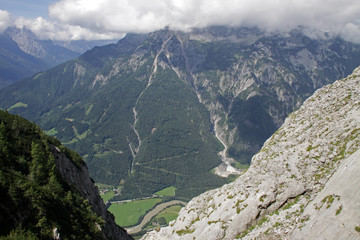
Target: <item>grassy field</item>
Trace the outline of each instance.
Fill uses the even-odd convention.
[[[169,207],[160,212],[156,217],[154,217],[146,228],[149,229],[151,229],[158,226],[159,224],[163,224],[165,223],[160,220],[162,218],[166,220],[166,225],[168,225],[170,221],[175,220],[177,217],[180,210],[183,206],[181,205],[176,205]]]
[[[111,205],[108,210],[113,214],[114,214],[116,223],[120,226],[125,227],[129,226],[134,225],[138,222],[139,218],[146,213],[149,209],[153,208],[156,204],[162,201],[160,198],[152,198],[154,199],[150,199],[134,201],[128,203],[118,204],[111,204]]]
[[[115,195],[116,194],[112,191],[109,191],[104,194],[101,194],[101,196],[104,202],[106,202],[112,199]]]
[[[103,184],[101,183],[95,183],[96,186],[100,189],[113,189],[115,186]]]
[[[168,187],[157,192],[154,194],[161,196],[175,196],[175,192],[176,188],[172,186],[170,187]]]
[[[175,205],[168,208],[167,208],[157,215],[156,218],[159,218],[164,217],[168,223],[173,220],[176,219],[180,210],[183,206],[179,205]]]

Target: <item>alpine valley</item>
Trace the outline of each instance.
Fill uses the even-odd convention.
[[[32,79],[21,80],[0,91],[0,107],[37,123],[51,135],[55,136],[66,146],[80,153],[86,161],[92,176],[96,182],[123,186],[120,198],[126,199],[151,195],[158,190],[171,186],[176,187],[176,197],[189,199],[209,189],[221,186],[233,180],[250,162],[252,157],[269,137],[279,128],[289,114],[298,108],[317,89],[349,74],[360,62],[360,46],[337,38],[310,39],[299,30],[286,35],[266,33],[256,29],[219,27],[219,26],[183,32],[166,29],[147,34],[128,34],[117,43],[101,47],[96,47],[77,58],[35,75]]]
[[[360,238],[360,191],[359,187],[360,181],[359,173],[360,167],[360,66],[352,74],[345,78],[318,90],[306,100],[299,110],[294,112],[286,119],[284,123],[264,144],[261,150],[253,157],[250,168],[233,182],[218,189],[211,190],[192,199],[180,212],[178,218],[167,227],[149,233],[142,238],[147,240],[170,239],[180,239],[184,240],[199,239],[247,239],[316,240],[320,239],[335,240],[342,239],[355,240]]]

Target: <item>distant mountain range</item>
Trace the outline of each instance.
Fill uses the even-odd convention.
[[[35,36],[35,34],[26,28],[21,29],[13,27],[6,30],[3,34],[0,34],[0,87],[3,87],[23,78],[30,77],[36,73],[43,71],[61,63],[79,56],[82,53],[92,48],[97,45],[104,45],[109,43],[112,41],[74,41],[66,42],[60,41],[42,40]]]
[[[56,136],[67,146],[79,152],[87,161],[92,177],[98,182],[123,186],[121,199],[148,196],[165,187],[176,186],[176,196],[188,199],[208,189],[220,186],[232,180],[239,169],[248,165],[252,157],[269,137],[280,127],[286,117],[317,89],[349,74],[360,62],[360,46],[336,38],[332,39],[314,40],[297,31],[292,32],[288,35],[266,34],[256,29],[211,27],[203,29],[196,29],[187,33],[166,29],[148,34],[129,34],[117,43],[94,48],[75,59],[59,65],[49,70],[18,82],[0,91],[0,107],[36,122],[51,135]]]

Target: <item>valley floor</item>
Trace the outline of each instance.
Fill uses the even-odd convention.
[[[140,224],[134,227],[126,229],[127,230],[129,234],[136,234],[142,231],[143,227],[154,217],[160,213],[160,212],[169,207],[175,205],[180,205],[178,204],[185,205],[185,207],[187,203],[182,201],[175,200],[173,201],[167,202],[160,204],[157,206],[152,210],[146,214]]]

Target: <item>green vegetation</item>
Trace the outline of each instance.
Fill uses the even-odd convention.
[[[27,104],[20,102],[17,103],[11,106],[8,110],[15,109],[13,108],[27,107]]]
[[[315,208],[316,210],[320,210],[324,205],[325,204],[326,204],[326,208],[330,208],[332,204],[334,201],[335,200],[339,201],[340,200],[340,196],[333,194],[331,195],[329,195],[325,197],[324,198]],[[340,213],[342,209],[342,206],[339,206],[341,207],[337,210],[336,215]]]
[[[140,217],[144,215],[150,210],[157,204],[161,202],[161,198],[156,198],[154,199],[140,200],[122,203],[123,204],[113,204],[109,207],[109,211],[114,214],[116,223],[120,226],[126,227],[136,225],[139,221]]]
[[[183,206],[181,205],[175,205],[167,208],[162,211],[147,224],[146,228],[150,229],[156,227],[161,226],[165,226],[169,224],[169,222],[170,222],[176,219],[180,210]]]
[[[60,229],[62,239],[102,239],[102,234],[95,224],[103,225],[103,219],[95,215],[89,204],[75,191],[76,187],[70,186],[62,179],[55,164],[55,160],[50,147],[55,146],[77,165],[82,167],[84,163],[78,154],[60,145],[59,141],[45,135],[39,127],[18,116],[11,115],[0,110],[0,200],[3,209],[0,213],[0,235],[6,236],[10,239],[52,239],[52,231],[55,227]]]
[[[337,210],[335,215],[339,215],[341,213],[342,209],[342,205],[340,205],[340,206]]]
[[[104,202],[106,202],[112,199],[115,195],[116,194],[112,191],[109,191],[103,194],[101,194],[101,196]]]
[[[167,224],[171,221],[176,219],[178,215],[179,212],[183,206],[181,205],[175,205],[168,208],[167,208],[158,214],[157,217],[158,218],[164,217],[166,220]]]
[[[46,134],[50,136],[54,136],[59,132],[54,128],[51,129],[47,131],[45,131]]]
[[[175,194],[176,188],[172,186],[170,187],[168,187],[155,193],[156,195],[163,196],[175,196]]]
[[[356,231],[360,233],[360,226],[356,226],[355,228],[355,232]]]
[[[190,229],[186,228],[188,229],[184,229],[176,231],[176,233],[180,236],[187,234],[190,234],[194,232],[196,230],[194,229]]]
[[[290,208],[299,201],[299,200],[301,196],[302,195],[297,195],[299,196],[294,197],[296,198],[288,199],[286,204],[281,208],[284,210],[286,210]]]

